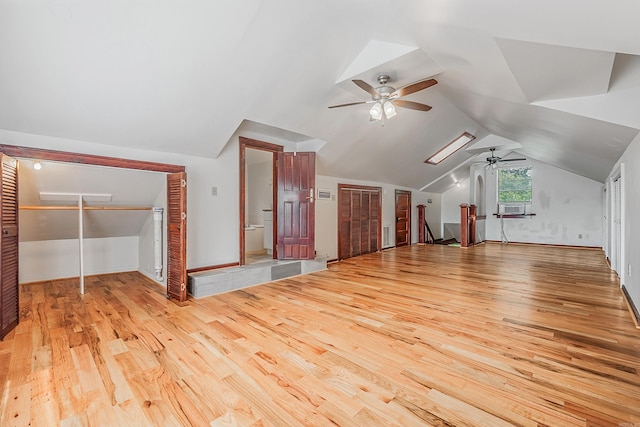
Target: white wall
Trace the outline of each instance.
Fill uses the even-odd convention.
[[[603,184],[541,162],[529,159],[525,162],[511,163],[509,166],[532,165],[532,187],[533,199],[529,212],[537,214],[529,219],[504,219],[504,229],[509,242],[518,242],[597,247],[602,247],[602,216],[603,212],[602,195]],[[487,208],[486,239],[500,241],[500,220],[492,215],[497,210],[497,174],[489,168],[486,174]]]
[[[426,193],[388,184],[366,181],[357,181],[319,175],[315,177],[317,188],[331,190],[335,200],[316,200],[316,222],[315,241],[317,254],[331,259],[337,259],[338,255],[337,226],[337,199],[338,183],[382,187],[382,227],[390,227],[390,242],[384,247],[393,247],[395,243],[395,189],[412,191],[412,212],[411,239],[412,243],[417,242],[418,237],[417,204],[426,204],[426,217],[435,238],[439,238],[440,222],[440,194]],[[431,203],[427,203],[430,198]]]
[[[446,223],[451,223],[460,224],[460,205],[463,203],[470,203],[470,199],[469,195],[470,189],[470,179],[459,181],[460,186],[454,186],[442,194],[442,216],[441,235],[446,239],[453,237],[450,233],[445,230],[444,225]]]
[[[66,240],[59,240],[24,242],[19,242],[19,283],[23,283],[72,277],[79,277],[79,241],[72,239]],[[134,271],[138,270],[138,237],[113,237],[115,238],[84,239],[84,275],[100,274],[117,272]]]
[[[264,209],[272,209],[273,195],[273,165],[272,161],[251,164],[246,166],[246,202],[247,206],[245,224],[248,225],[264,225]]]
[[[620,165],[624,163],[624,221],[622,233],[624,237],[624,262],[620,276],[620,283],[625,286],[636,308],[640,310],[640,276],[639,272],[640,266],[640,221],[637,214],[640,210],[640,136],[637,136],[621,157],[617,165],[613,168],[612,172],[620,169]]]
[[[601,247],[603,231],[602,224],[603,207],[602,196],[603,184],[577,175],[535,160],[529,160],[525,162],[511,163],[510,166],[531,165],[533,198],[531,210],[536,216],[526,219],[504,219],[504,227],[508,240],[514,242],[567,245],[578,246]],[[491,169],[485,170],[486,212],[487,216],[485,234],[487,240],[501,241],[500,220],[493,215],[497,209],[497,174]],[[443,214],[442,222],[460,222],[459,204],[472,201],[471,192],[475,190],[469,180],[461,181],[461,187],[455,187],[442,194]]]

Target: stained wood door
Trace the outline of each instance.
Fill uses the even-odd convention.
[[[187,210],[186,201],[186,172],[167,174],[167,246],[168,256],[167,279],[167,296],[182,301],[186,300],[187,296],[186,249],[186,214]]]
[[[395,234],[396,238],[395,243],[396,247],[403,246],[410,244],[411,211],[411,192],[403,190],[395,190],[395,205],[396,221]]]
[[[278,259],[315,259],[315,206],[314,202],[315,180],[315,153],[311,152],[279,152],[278,157],[277,178],[278,192],[277,229],[277,253]]]
[[[353,186],[345,184],[339,184],[338,189],[338,259],[344,259],[381,250],[381,225],[380,221],[381,211],[381,189],[377,187]]]
[[[1,160],[1,172],[2,178],[0,182],[1,203],[0,208],[0,219],[2,230],[0,241],[0,321],[0,339],[5,337],[18,323],[19,319],[18,261],[18,180],[17,176],[18,165],[16,160],[0,152]]]

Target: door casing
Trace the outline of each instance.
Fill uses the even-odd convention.
[[[395,247],[410,245],[411,243],[411,192],[406,190],[400,190],[396,189],[395,192],[395,240]],[[398,236],[402,237],[400,242]]]

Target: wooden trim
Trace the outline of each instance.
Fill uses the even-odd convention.
[[[366,186],[362,185],[346,184],[340,184],[339,182],[338,187],[338,191],[343,190],[341,189],[348,190],[359,190],[363,191],[380,192],[380,195],[382,195],[382,188],[380,187]]]
[[[221,264],[209,266],[198,267],[190,269],[187,270],[187,274],[197,273],[200,272],[219,269],[231,267],[239,266],[239,262],[233,262],[231,263]]]
[[[640,313],[634,303],[627,291],[626,287],[623,284],[621,287],[621,291],[626,304],[631,315],[636,328],[640,329]]]
[[[284,151],[283,146],[240,136],[239,139],[239,251],[239,260],[238,265],[245,265],[246,260],[245,255],[245,236],[246,196],[246,148],[256,149],[272,153],[273,168],[272,177],[272,187],[273,191],[272,200],[273,224],[273,232],[274,240],[277,234],[277,154]],[[277,245],[273,244],[273,258],[277,259]]]
[[[284,150],[283,146],[259,140],[249,138],[240,136],[239,139],[241,144],[248,147],[256,149],[260,149],[265,151],[278,152],[283,152]]]
[[[185,172],[185,166],[118,158],[86,154],[59,151],[27,147],[0,144],[0,151],[11,156],[48,161],[56,161],[68,163],[87,164],[93,165],[131,169],[170,173]]]

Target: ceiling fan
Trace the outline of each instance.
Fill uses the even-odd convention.
[[[334,108],[371,103],[375,104],[370,108],[370,120],[375,121],[383,121],[396,115],[396,111],[395,107],[399,107],[423,111],[429,111],[432,107],[428,105],[416,102],[404,100],[399,98],[419,91],[430,87],[438,83],[435,79],[425,79],[398,89],[392,87],[387,85],[390,80],[389,75],[383,74],[376,78],[380,86],[375,88],[362,80],[352,80],[356,85],[370,94],[373,100],[368,101],[361,101],[331,106],[327,108]]]
[[[486,158],[487,165],[486,166],[487,168],[490,167],[494,169],[497,168],[498,164],[499,163],[515,161],[519,161],[526,160],[526,158],[522,158],[502,159],[501,157],[495,156],[495,148],[490,148],[491,156]]]

